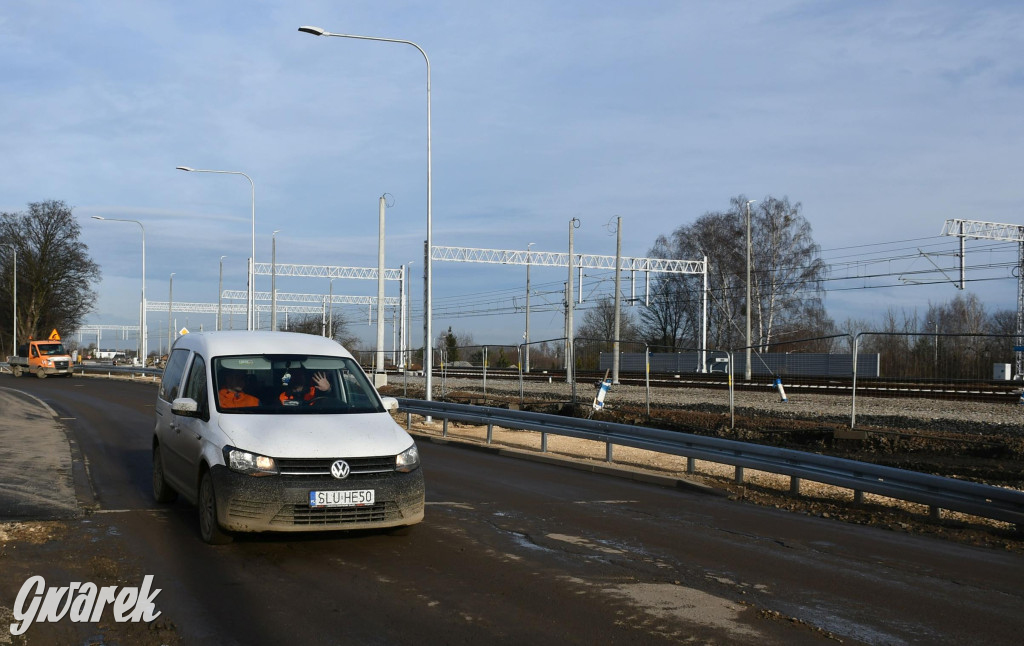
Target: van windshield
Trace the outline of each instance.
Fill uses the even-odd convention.
[[[65,355],[67,352],[61,343],[41,343],[36,345],[40,355],[44,356]]]
[[[218,410],[223,413],[252,414],[310,414],[379,413],[385,410],[375,390],[358,364],[352,358],[324,356],[263,354],[214,357],[212,368]]]

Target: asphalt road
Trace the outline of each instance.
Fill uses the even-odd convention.
[[[150,627],[151,643],[220,644],[302,643],[307,644],[497,643],[572,644],[742,643],[759,644],[827,643],[916,644],[953,643],[1019,644],[1024,628],[1024,557],[754,506],[692,491],[678,490],[425,441],[420,443],[427,484],[427,519],[404,537],[376,533],[244,536],[224,548],[207,546],[199,539],[195,509],[183,502],[161,507],[151,500],[149,451],[155,389],[149,385],[81,378],[36,380],[0,375],[0,388],[15,388],[38,397],[56,412],[74,447],[51,441],[60,428],[41,413],[29,420],[43,430],[0,429],[0,459],[13,441],[32,441],[33,435],[85,465],[75,489],[75,469],[42,467],[34,477],[70,482],[84,514],[58,506],[52,517],[65,518],[66,532],[48,547],[0,555],[0,611],[12,608],[19,586],[29,576],[42,573],[53,586],[91,573],[138,586],[144,574],[153,574],[161,623]],[[28,643],[69,643],[115,627],[75,625],[65,622],[31,627]],[[29,409],[39,404],[24,395],[2,391]],[[12,478],[10,463],[0,460],[0,483]],[[10,498],[33,489],[23,484],[3,493]],[[0,495],[0,514],[26,508],[4,504]],[[31,475],[19,467],[22,482]]]

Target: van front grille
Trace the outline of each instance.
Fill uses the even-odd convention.
[[[396,463],[396,456],[381,456],[379,457],[342,458],[317,458],[313,459],[299,458],[278,458],[276,461],[281,474],[295,476],[331,476],[331,465],[338,459],[344,459],[349,465],[351,470],[349,478],[361,476],[394,472]]]

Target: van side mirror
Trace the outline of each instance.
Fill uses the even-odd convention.
[[[392,412],[396,412],[399,408],[399,404],[397,399],[393,397],[382,396],[381,400],[387,411]]]
[[[197,401],[191,398],[177,398],[172,403],[171,410],[174,414],[187,417],[198,417],[199,413],[199,406]]]

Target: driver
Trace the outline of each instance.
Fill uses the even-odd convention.
[[[331,390],[330,382],[322,371],[314,373],[311,378],[303,367],[298,367],[290,370],[283,378],[284,390],[279,397],[282,404],[291,405],[301,402],[310,402],[318,396]]]
[[[221,408],[257,407],[260,403],[258,398],[250,394],[244,392],[245,376],[240,370],[224,370],[221,376],[222,387],[218,392],[218,399]]]

